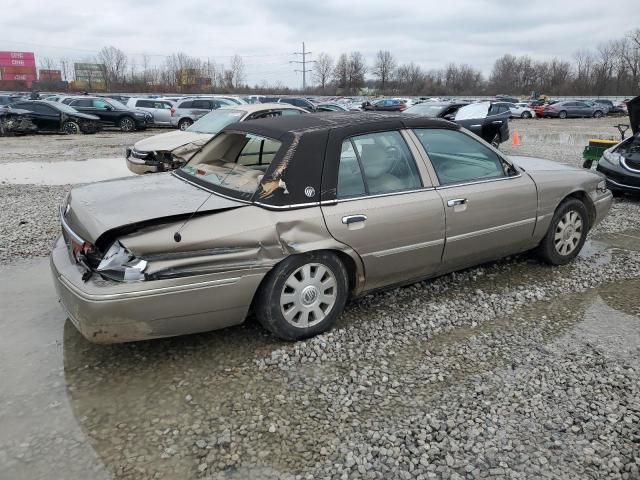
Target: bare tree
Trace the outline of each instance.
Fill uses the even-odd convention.
[[[364,86],[365,82],[365,75],[367,71],[367,68],[364,57],[360,51],[350,52],[348,64],[348,77],[347,82],[349,91],[354,93]]]
[[[392,54],[388,51],[379,50],[376,55],[376,59],[372,74],[379,79],[381,86],[381,91],[383,94],[386,90],[387,84],[392,77],[396,66],[396,61]]]
[[[347,54],[343,52],[339,57],[333,71],[333,77],[337,87],[345,90],[348,88],[349,70],[349,62]]]
[[[323,92],[325,90],[333,72],[333,61],[332,57],[327,54],[323,52],[318,55],[318,57],[314,64],[313,69],[313,73],[315,80],[319,83]]]
[[[104,66],[105,81],[108,89],[109,89],[118,84],[123,84],[125,80],[125,75],[127,67],[127,56],[123,51],[113,46],[108,46],[101,49],[97,56],[97,61]]]
[[[232,74],[233,78],[232,85],[236,90],[240,88],[245,78],[245,68],[243,60],[240,56],[236,54],[231,58],[230,67]]]

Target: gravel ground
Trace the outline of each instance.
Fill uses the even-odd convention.
[[[0,392],[0,418],[35,418],[31,429],[19,424],[27,433],[0,432],[0,478],[50,478],[51,472],[74,472],[77,479],[91,467],[94,478],[327,479],[456,479],[499,478],[640,479],[640,280],[640,202],[632,198],[616,199],[611,214],[593,231],[580,257],[570,265],[553,269],[524,254],[407,287],[367,296],[351,304],[333,331],[304,342],[286,343],[275,340],[252,321],[240,327],[200,335],[133,344],[98,346],[87,343],[67,320],[61,339],[44,339],[42,344],[60,344],[59,367],[50,367],[34,390],[63,392],[49,409],[60,419],[68,409],[71,427],[42,428],[49,420],[29,394],[16,399],[8,391]],[[9,273],[20,269],[22,259],[46,253],[58,230],[55,209],[66,189],[1,185],[0,194],[6,207],[1,217],[0,262]],[[549,157],[575,164],[584,143],[577,136],[597,136],[618,120],[575,121],[537,120],[514,122],[524,142],[520,147],[504,146],[503,150]],[[29,274],[11,273],[16,290],[29,289]],[[568,129],[568,142],[552,136],[559,124]],[[551,130],[549,143],[532,143],[546,129]],[[2,288],[3,302],[14,295]],[[28,364],[41,369],[33,354]],[[19,384],[11,377],[4,385]]]

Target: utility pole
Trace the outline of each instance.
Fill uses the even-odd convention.
[[[312,60],[308,60],[305,58],[313,52],[306,51],[305,43],[302,41],[302,52],[294,52],[293,55],[302,55],[302,61],[295,60],[288,63],[302,64],[302,70],[297,69],[293,71],[298,72],[302,72],[303,78],[303,93],[306,89],[306,73],[312,71],[311,69],[307,69],[306,66],[307,63],[312,63],[316,62]]]

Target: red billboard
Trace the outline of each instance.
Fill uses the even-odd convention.
[[[20,52],[0,51],[0,67],[29,67],[34,68],[36,67],[35,56],[33,52]]]

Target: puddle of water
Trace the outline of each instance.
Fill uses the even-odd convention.
[[[0,172],[0,182],[16,184],[61,185],[87,183],[134,175],[127,167],[124,158],[99,158],[80,161],[42,162],[25,162],[3,163]]]

